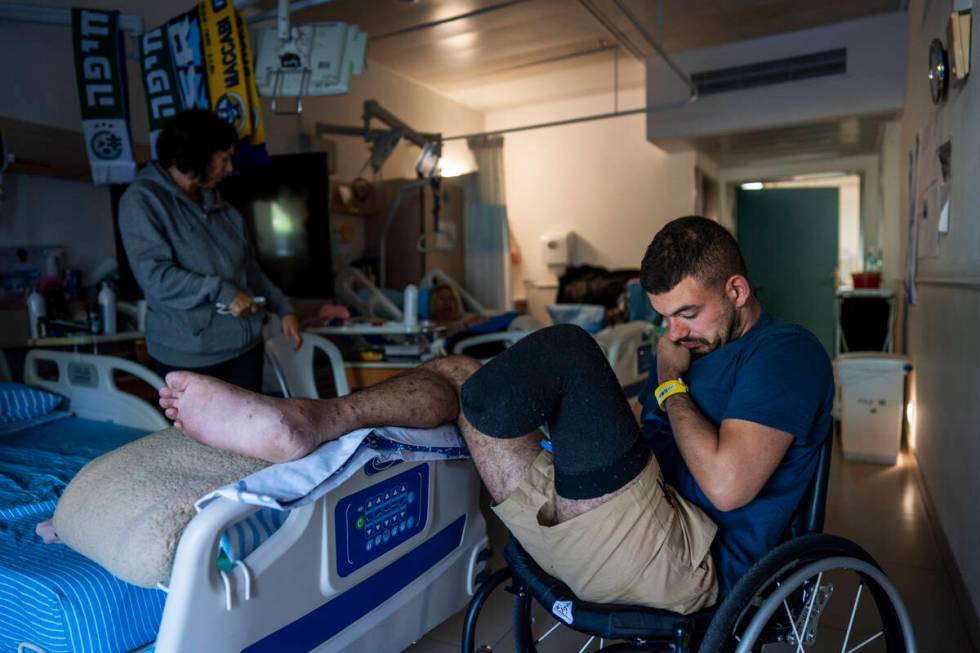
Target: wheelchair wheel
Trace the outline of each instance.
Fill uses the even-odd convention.
[[[910,620],[900,596],[872,557],[858,545],[844,538],[828,535],[811,535],[792,540],[778,547],[755,565],[738,583],[719,608],[702,641],[700,650],[705,653],[725,652],[746,653],[808,653],[817,650],[853,651],[895,653],[914,653],[916,649]]]

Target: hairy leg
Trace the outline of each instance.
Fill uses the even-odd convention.
[[[189,372],[173,372],[167,375],[165,387],[160,389],[160,404],[178,429],[205,444],[273,462],[283,462],[303,457],[322,444],[358,428],[387,425],[426,428],[456,420],[480,474],[495,500],[501,501],[516,488],[539,448],[535,437],[505,442],[483,436],[459,412],[459,387],[480,367],[477,361],[459,355],[435,360],[408,372],[348,396],[323,400],[273,398],[246,391],[213,378]]]
[[[463,415],[478,431],[502,442],[521,436],[547,423],[554,453],[556,512],[559,521],[565,521],[605,503],[635,482],[651,456],[620,386],[603,353],[594,339],[578,327],[560,325],[543,329],[525,338],[492,360],[470,378],[461,391]]]
[[[323,400],[274,398],[247,391],[209,377],[189,372],[173,372],[167,375],[165,387],[160,389],[160,404],[178,429],[206,444],[274,462],[282,462],[303,457],[322,444],[358,428],[386,425],[424,428],[436,426],[455,419],[458,414],[458,400],[455,390],[445,379],[424,366],[362,391],[342,397]]]
[[[472,459],[483,482],[495,503],[501,503],[518,487],[532,463],[541,450],[539,442],[542,436],[536,429],[522,436],[506,439],[490,437],[481,432],[471,424],[462,411],[459,411],[456,423],[467,444]],[[456,396],[460,396],[462,387],[470,377],[480,369],[480,364],[476,360],[462,356],[451,356],[430,362],[431,369],[450,383]]]

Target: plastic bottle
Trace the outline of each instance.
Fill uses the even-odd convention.
[[[108,282],[104,282],[98,296],[98,301],[101,313],[102,328],[102,332],[106,334],[115,334],[117,330],[116,311],[116,298],[115,293]]]
[[[414,284],[410,284],[405,287],[403,301],[403,314],[406,327],[412,327],[416,326],[418,319],[418,289]]]
[[[46,317],[46,305],[43,295],[35,288],[33,287],[26,300],[28,315],[30,323],[30,331],[32,340],[40,337],[39,326],[39,322],[41,318]]]

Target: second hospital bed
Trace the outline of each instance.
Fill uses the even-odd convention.
[[[635,402],[646,381],[654,360],[658,330],[655,325],[645,320],[636,320],[603,328],[595,337],[604,351],[628,399]],[[404,321],[403,310],[393,302],[393,297],[379,289],[356,268],[347,267],[337,276],[337,298],[367,315],[393,321]],[[506,330],[468,336],[455,343],[450,353],[471,355],[486,360],[480,355],[481,347],[498,342],[503,348],[509,346],[541,325],[538,321],[526,314],[514,319]],[[422,278],[420,285],[424,288],[444,284],[450,286],[459,296],[465,310],[480,315],[492,314],[458,282],[442,270],[432,269]]]
[[[141,650],[155,640],[155,651],[400,651],[464,606],[483,568],[487,542],[484,522],[477,506],[479,482],[468,461],[455,460],[379,464],[372,459],[334,490],[314,502],[289,511],[280,528],[225,574],[216,565],[221,535],[255,513],[259,508],[218,496],[195,516],[180,537],[170,581],[159,589],[145,589],[120,581],[95,563],[60,544],[43,545],[33,532],[33,525],[49,516],[64,485],[89,459],[167,424],[152,406],[115,388],[114,374],[125,372],[156,386],[160,378],[134,363],[105,356],[34,351],[27,356],[25,382],[67,397],[75,417],[36,425],[5,439],[0,450],[0,476],[28,491],[2,497],[0,535],[0,652],[35,653]],[[360,504],[404,484],[414,484],[418,517],[397,537],[369,549],[346,518]],[[56,379],[37,372],[43,363],[57,370]]]

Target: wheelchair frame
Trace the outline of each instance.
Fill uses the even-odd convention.
[[[829,589],[820,583],[824,572],[842,568],[859,574],[862,589],[866,583],[884,622],[882,631],[851,651],[883,635],[889,652],[915,653],[916,646],[910,620],[902,600],[872,557],[856,544],[842,537],[822,535],[834,435],[831,431],[821,448],[814,476],[783,535],[781,544],[754,565],[719,604],[689,615],[642,607],[593,604],[579,600],[564,584],[542,572],[512,536],[503,553],[509,565],[485,578],[471,600],[464,619],[461,652],[476,653],[475,638],[479,613],[494,589],[511,580],[508,591],[514,594],[514,640],[517,653],[535,653],[537,641],[532,634],[532,597],[547,608],[560,599],[569,600],[576,615],[574,624],[565,619],[567,627],[592,636],[586,647],[596,638],[622,641],[600,649],[604,651],[643,651],[685,653],[696,649],[708,653],[726,650],[748,653],[761,636],[773,634],[765,629],[770,619],[784,606],[789,619],[778,636],[779,650],[803,652],[815,635],[821,605],[813,618],[818,596]],[[801,625],[791,611],[787,599],[796,592],[800,610]],[[732,642],[733,629],[744,622],[741,641]],[[851,626],[857,609],[856,601],[851,616]]]

